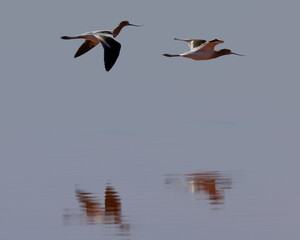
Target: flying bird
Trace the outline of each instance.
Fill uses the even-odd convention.
[[[106,71],[108,71],[112,68],[116,61],[119,55],[121,47],[121,44],[112,38],[104,35],[101,35],[95,31],[93,32],[88,32],[74,36],[63,36],[60,38],[65,40],[78,39],[85,39],[85,41],[79,48],[75,54],[74,58],[76,58],[84,54],[89,51],[100,43],[101,43],[104,49],[104,63]]]
[[[232,54],[240,56],[245,56],[243,55],[232,52],[230,49],[226,49],[214,50],[215,46],[219,44],[224,43],[224,41],[216,39],[206,42],[206,40],[198,39],[182,39],[174,38],[174,40],[177,40],[187,42],[190,48],[190,51],[182,53],[183,54],[163,54],[163,56],[170,57],[182,57],[189,58],[195,60],[207,60],[216,58],[224,55],[228,55]]]
[[[119,55],[121,47],[120,43],[114,39],[119,34],[123,27],[128,26],[134,26],[139,27],[143,25],[136,25],[132,24],[127,21],[122,21],[117,27],[110,31],[106,30],[99,30],[83,33],[76,36],[63,36],[60,38],[65,40],[76,39],[84,39],[85,41],[79,48],[75,54],[74,59],[82,55],[90,50],[100,43],[101,43],[104,49],[104,63],[106,71],[109,71],[114,65]],[[106,35],[108,34],[113,36],[111,37]]]
[[[127,26],[131,26],[140,27],[144,25],[137,25],[129,23],[129,21],[125,20],[126,21],[121,21],[117,27],[112,30],[101,30],[97,31],[98,33],[105,34],[109,34],[113,36],[113,38],[116,38],[119,34],[123,27]]]

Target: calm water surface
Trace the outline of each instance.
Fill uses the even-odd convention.
[[[268,135],[240,125],[225,125],[214,123],[200,127],[198,131],[179,132],[172,134],[166,130],[157,134],[116,130],[98,132],[93,135],[71,134],[59,139],[53,134],[53,142],[47,147],[38,143],[41,139],[37,138],[35,151],[31,151],[35,146],[18,147],[18,153],[10,152],[8,159],[1,162],[1,208],[0,239],[231,239],[299,239],[299,203],[300,198],[298,170],[294,167],[297,156],[288,155],[291,146],[279,139],[270,145],[265,141]],[[69,139],[80,139],[68,144]],[[201,139],[201,134],[209,137]],[[21,151],[23,157],[18,156]],[[229,136],[230,142],[226,141]]]

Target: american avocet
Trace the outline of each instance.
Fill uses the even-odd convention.
[[[215,50],[214,47],[219,44],[224,42],[224,41],[216,39],[206,42],[206,40],[196,39],[182,39],[174,38],[174,40],[178,40],[182,41],[187,42],[190,48],[190,50],[191,51],[180,54],[163,54],[163,56],[170,57],[184,57],[189,58],[195,60],[207,60],[219,57],[225,55],[233,54],[236,55],[241,56],[245,56],[243,55],[232,52],[230,49],[225,49]]]
[[[112,38],[104,35],[101,35],[95,31],[93,32],[88,32],[75,36],[69,37],[71,36],[63,36],[60,38],[65,40],[76,39],[85,39],[85,41],[79,48],[75,54],[74,58],[76,58],[82,55],[87,52],[100,43],[101,43],[104,49],[104,63],[106,71],[109,71],[113,66],[118,58],[121,47],[121,44]]]
[[[121,21],[117,27],[112,30],[100,30],[96,31],[97,33],[104,34],[109,34],[113,36],[115,38],[116,38],[122,29],[123,27],[127,26],[131,26],[140,27],[144,25],[137,25],[129,23],[129,21],[125,20],[127,21]]]

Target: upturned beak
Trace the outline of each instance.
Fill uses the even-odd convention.
[[[129,23],[129,27],[130,26],[140,27],[144,25],[137,25]]]
[[[239,56],[246,56],[244,55],[231,52],[231,54]]]

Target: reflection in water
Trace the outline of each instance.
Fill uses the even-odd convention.
[[[232,179],[219,172],[203,172],[201,173],[187,174],[185,175],[185,179],[187,182],[192,193],[201,193],[205,194],[210,201],[210,204],[224,204],[225,195],[225,191],[223,190],[230,189],[231,189],[232,183]]]
[[[188,185],[190,193],[201,195],[208,199],[210,204],[217,205],[224,204],[225,196],[225,189],[232,189],[232,179],[229,174],[223,173],[216,171],[206,171],[202,172],[194,173],[184,175],[184,182]],[[165,184],[170,185],[177,185],[181,177],[179,176],[174,176],[170,175],[165,179]]]
[[[105,220],[104,216],[105,216],[103,207],[101,205],[100,201],[93,194],[77,188],[75,191],[76,193],[77,200],[79,201],[81,210],[85,213],[86,221],[86,223],[91,224],[95,224],[104,222]]]
[[[110,217],[111,217],[110,221],[115,224],[119,224],[122,222],[121,219],[121,202],[119,196],[118,196],[116,191],[111,186],[107,186],[106,188],[105,195],[105,216]]]
[[[75,214],[69,209],[65,209],[64,219],[65,223],[70,223],[76,219],[80,218],[80,222],[87,224],[113,224],[118,226],[121,231],[120,235],[128,235],[129,224],[124,223],[121,210],[121,199],[116,190],[111,186],[107,184],[105,192],[105,200],[103,205],[97,197],[93,193],[87,192],[81,189],[77,188],[75,190],[77,200],[80,204],[81,214]]]

